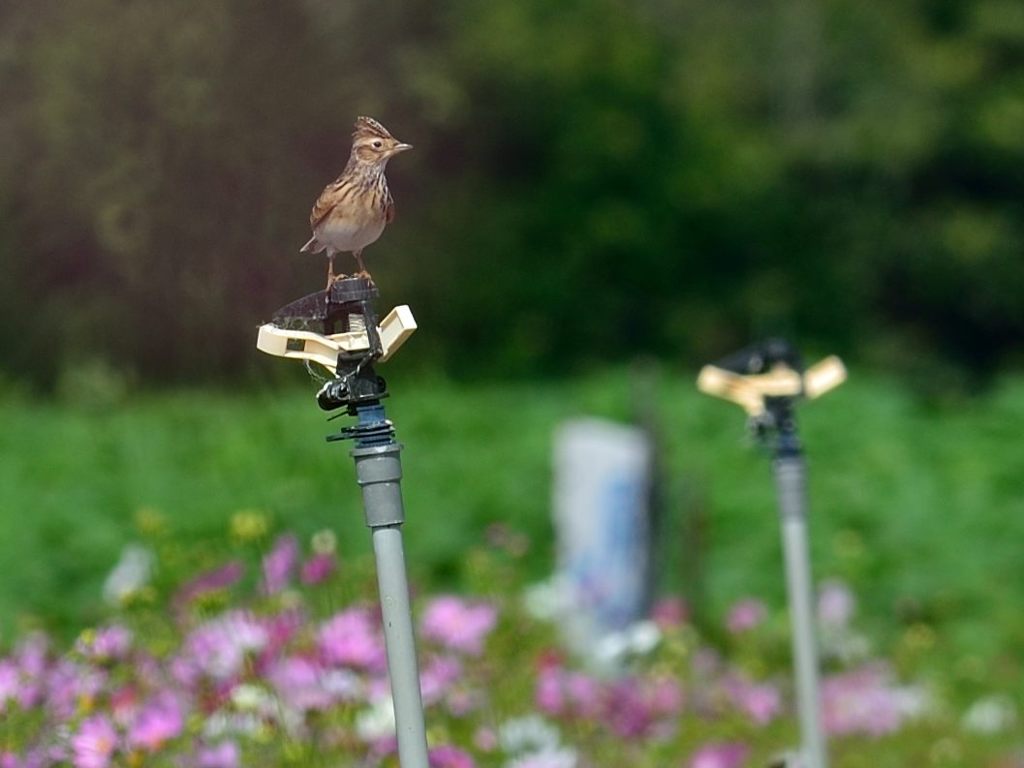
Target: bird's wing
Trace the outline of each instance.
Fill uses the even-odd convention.
[[[313,206],[310,216],[310,225],[313,229],[339,204],[345,201],[353,189],[352,185],[344,182],[340,178],[325,188]]]
[[[389,200],[386,206],[385,213],[385,223],[391,223],[395,217],[396,210],[395,206],[393,202]]]

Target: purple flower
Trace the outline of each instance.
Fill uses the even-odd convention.
[[[705,745],[692,755],[688,768],[738,768],[743,765],[746,760],[749,750],[743,743],[711,743]]]
[[[492,752],[498,748],[499,743],[498,736],[493,728],[485,726],[480,726],[475,731],[473,737],[474,746],[481,751],[486,752]]]
[[[244,574],[244,567],[241,561],[233,560],[218,568],[201,574],[187,583],[178,590],[172,601],[174,612],[179,613],[186,608],[197,598],[207,593],[228,588],[241,580]]]
[[[300,579],[303,584],[310,585],[320,584],[331,576],[337,568],[337,562],[334,553],[317,553],[302,564],[300,572]]]
[[[62,659],[50,671],[46,680],[46,703],[53,714],[60,719],[69,719],[77,710],[81,700],[92,700],[105,688],[109,674],[103,669],[77,663],[67,659]]]
[[[75,649],[87,659],[97,662],[105,662],[124,658],[131,648],[133,637],[130,630],[120,625],[111,625],[92,632],[84,633],[76,643]]]
[[[539,671],[535,687],[535,703],[538,709],[545,714],[556,716],[562,714],[565,710],[567,705],[564,681],[564,672],[560,667],[552,665],[546,665]]]
[[[475,764],[471,756],[467,753],[453,746],[445,745],[430,750],[429,755],[429,764],[430,768],[475,768]]]
[[[689,610],[685,601],[678,597],[664,597],[655,602],[651,610],[651,618],[662,631],[680,626],[688,620]]]
[[[104,716],[98,715],[84,720],[71,740],[71,745],[73,753],[73,763],[76,768],[105,768],[109,765],[111,757],[117,747],[117,733],[112,723]]]
[[[666,697],[666,691],[659,691],[647,681],[635,678],[627,678],[617,682],[609,689],[603,718],[607,724],[615,733],[624,738],[636,739],[649,737],[669,721],[663,716],[673,714],[681,700],[681,694],[671,697]]]
[[[167,741],[181,735],[185,723],[182,708],[176,697],[169,692],[163,692],[147,704],[138,714],[128,734],[128,742],[133,747],[140,747],[151,752],[155,751]]]
[[[290,657],[275,661],[267,671],[265,676],[274,688],[281,700],[294,709],[302,711],[327,709],[332,703],[334,698],[324,685],[325,673],[318,663],[308,659],[299,657]]]
[[[817,605],[818,620],[824,626],[839,629],[846,628],[856,609],[856,600],[849,588],[839,580],[830,580],[823,583],[819,590]]]
[[[421,630],[424,637],[437,642],[450,649],[473,655],[479,655],[483,649],[483,642],[496,625],[497,613],[494,607],[485,603],[472,604],[450,594],[433,599],[426,607],[421,623]]]
[[[278,593],[288,586],[298,561],[299,547],[296,537],[290,534],[286,534],[277,538],[271,550],[263,559],[262,564],[263,582],[262,587],[265,594],[272,595]]]
[[[599,716],[604,706],[605,692],[601,684],[596,680],[583,673],[566,670],[557,664],[544,664],[539,672],[535,689],[535,703],[542,712],[551,715],[569,714],[578,717],[594,719]]]
[[[735,603],[729,612],[726,623],[729,631],[733,634],[740,634],[754,629],[766,618],[767,612],[763,602],[754,598],[746,598]]]
[[[240,764],[240,752],[237,744],[231,741],[222,741],[216,745],[200,748],[196,757],[196,768],[237,768]]]
[[[367,610],[362,608],[352,608],[337,614],[321,626],[318,635],[318,647],[324,659],[329,663],[371,669],[383,669],[385,654],[383,639],[378,629]]]
[[[22,640],[15,649],[12,659],[19,671],[19,681],[17,691],[17,699],[23,709],[29,709],[37,705],[42,698],[44,690],[43,686],[48,664],[49,641],[46,635],[35,631]]]
[[[17,700],[20,686],[20,677],[18,668],[12,660],[8,659],[0,659],[0,713],[4,712],[8,700]]]
[[[420,676],[422,696],[425,704],[430,705],[442,699],[448,693],[451,686],[459,679],[463,670],[461,662],[457,659],[449,656],[434,656],[427,661]]]
[[[725,685],[725,692],[734,706],[745,714],[757,725],[766,725],[776,718],[781,712],[782,706],[781,696],[777,688],[769,683],[757,684],[741,678],[737,677],[726,680]]]
[[[243,611],[230,611],[200,626],[189,635],[184,644],[184,669],[178,667],[176,674],[183,682],[192,670],[218,680],[227,680],[241,672],[247,655],[264,650],[270,639],[270,634],[265,626],[252,616]]]
[[[823,724],[828,734],[841,735],[860,733],[876,736],[897,731],[906,717],[902,707],[902,694],[899,688],[891,685],[888,669],[875,663],[852,671],[827,677],[822,684]]]

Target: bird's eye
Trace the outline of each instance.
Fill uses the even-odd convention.
[[[381,140],[375,140],[375,141],[371,143],[374,148],[380,149],[383,145]]]

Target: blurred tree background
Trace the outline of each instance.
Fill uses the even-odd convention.
[[[323,260],[296,253],[308,236],[308,207],[345,163],[354,116],[372,114],[417,149],[388,168],[399,217],[366,256],[388,304],[410,302],[427,333],[408,351],[419,364],[472,375],[546,374],[645,352],[696,364],[767,332],[783,332],[876,365],[892,366],[940,384],[973,381],[1002,366],[1019,364],[1024,320],[1024,5],[1018,0],[638,0],[443,0],[285,0],[257,4],[238,0],[26,0],[0,4],[0,368],[7,377],[49,386],[68,368],[100,361],[150,382],[220,381],[266,373],[253,348],[255,327],[284,302],[321,287]]]

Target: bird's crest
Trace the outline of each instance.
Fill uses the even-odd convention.
[[[372,135],[387,139],[394,139],[389,131],[375,119],[365,116],[359,116],[355,123],[353,136],[356,137]]]

